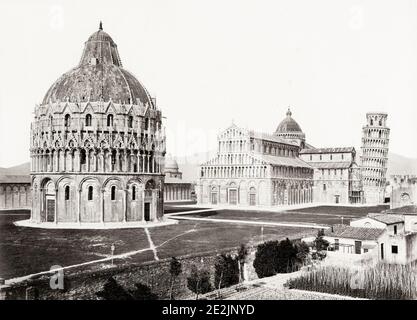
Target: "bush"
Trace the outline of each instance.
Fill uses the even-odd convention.
[[[136,286],[135,290],[131,290],[130,293],[131,294],[133,299],[136,300],[157,300],[158,298],[158,296],[156,294],[152,293],[150,288],[149,287],[145,285],[140,283],[136,283],[135,286]]]
[[[103,290],[96,293],[97,296],[105,300],[154,300],[158,299],[158,296],[152,293],[150,288],[143,284],[139,283],[135,284],[136,289],[128,291],[126,290],[120,285],[117,282],[113,277],[110,277],[103,286]]]
[[[278,241],[269,241],[258,245],[253,264],[253,266],[259,278],[267,277],[277,274],[276,268],[278,263]]]
[[[116,280],[112,277],[110,277],[106,282],[103,287],[103,290],[96,293],[97,296],[105,300],[131,300],[133,299],[131,295],[121,286],[118,284]]]
[[[278,261],[276,269],[277,273],[285,273],[292,272],[298,270],[297,261],[297,255],[298,251],[294,243],[288,239],[279,242],[277,251],[277,255]]]
[[[196,294],[196,299],[198,299],[198,295],[206,293],[211,291],[212,290],[210,280],[210,276],[208,271],[206,270],[198,270],[196,266],[194,264],[191,268],[191,272],[189,277],[187,279],[187,285],[188,289],[189,289]]]
[[[309,247],[303,242],[299,242],[295,243],[287,238],[279,242],[277,241],[269,241],[259,245],[256,252],[253,265],[259,278],[272,276],[278,273],[286,273],[296,271],[300,268],[309,257]]]
[[[215,287],[218,289],[231,286],[235,284],[239,283],[239,264],[238,260],[229,255],[222,254],[216,258],[215,267]]]

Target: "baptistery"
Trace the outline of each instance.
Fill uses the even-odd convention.
[[[165,137],[162,121],[162,114],[155,101],[135,76],[123,67],[116,43],[103,29],[101,22],[99,30],[91,35],[85,43],[79,65],[65,73],[49,88],[41,104],[35,107],[34,119],[31,125],[31,139],[30,148],[31,162],[32,204],[31,223],[35,224],[84,226],[93,225],[111,225],[146,224],[163,220],[163,204]]]

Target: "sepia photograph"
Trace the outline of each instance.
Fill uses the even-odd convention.
[[[263,307],[258,303],[315,300],[324,305],[332,300],[356,301],[377,300],[417,300],[417,0],[208,0],[73,1],[55,0],[1,0],[0,7],[0,278],[0,306],[8,301],[55,300],[128,300],[137,303],[160,301],[154,312],[167,319],[231,316],[255,317]]]

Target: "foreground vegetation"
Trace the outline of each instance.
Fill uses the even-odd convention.
[[[379,263],[374,267],[369,267],[361,269],[355,269],[347,267],[332,266],[320,267],[317,269],[306,273],[297,278],[288,280],[287,286],[290,288],[314,291],[372,299],[417,299],[417,265],[396,265]]]

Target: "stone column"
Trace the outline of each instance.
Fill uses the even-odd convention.
[[[150,156],[148,154],[146,157],[147,161],[146,162],[146,172],[149,173],[149,160]]]
[[[115,168],[116,169],[112,171],[116,171],[119,172],[120,170],[120,154],[118,149],[117,148],[116,155]]]
[[[90,172],[91,171],[90,164],[90,149],[87,149],[86,152],[86,172]]]
[[[123,214],[124,212],[123,219],[124,224],[127,220],[127,201],[128,191],[127,189],[123,189]]]
[[[80,151],[79,149],[75,149],[74,154],[74,170],[75,172],[79,172],[81,171],[80,160]]]
[[[54,220],[56,225],[58,223],[57,219],[58,221],[58,188],[56,188],[55,191],[55,201],[54,206],[55,206],[54,208],[55,210],[54,215]]]
[[[77,191],[78,197],[77,215],[77,223],[81,224],[81,196],[82,190],[80,187]]]
[[[128,170],[127,152],[128,151],[124,150],[123,155],[123,159],[122,170],[123,172],[127,172]]]
[[[104,214],[105,210],[104,201],[104,196],[105,190],[103,187],[100,191],[100,222],[104,224]]]

